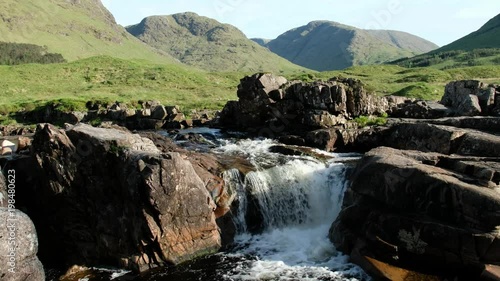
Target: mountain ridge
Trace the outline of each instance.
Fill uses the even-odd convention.
[[[271,71],[275,72],[286,71],[299,71],[305,69],[282,58],[247,38],[245,34],[237,28],[231,25],[221,23],[213,19],[189,12],[170,15],[145,17],[140,23],[125,27],[128,32],[147,44],[168,53],[183,63],[209,71]]]
[[[406,32],[385,30],[365,30],[333,21],[317,20],[285,32],[264,45],[277,54],[295,63],[318,71],[337,70],[356,65],[375,64],[425,52],[439,47],[431,42]]]
[[[117,24],[114,17],[104,6],[100,0],[39,0],[35,1],[25,0],[2,0],[0,4],[0,41],[18,43],[29,43],[47,47],[50,52],[59,53],[69,60],[75,60],[98,55],[111,55],[119,58],[136,59],[145,59],[151,61],[170,63],[176,63],[175,59],[166,54],[147,46],[132,36],[121,26]]]
[[[396,64],[406,67],[425,67],[430,66],[441,69],[483,65],[496,65],[500,64],[500,13],[498,15],[489,20],[481,27],[477,30],[449,44],[435,50],[414,57],[399,59],[389,63]]]
[[[467,51],[475,49],[484,48],[500,48],[500,13],[498,15],[492,18],[476,31],[473,32],[453,42],[438,49],[433,51],[433,53],[436,53],[444,51],[457,50],[462,50]]]

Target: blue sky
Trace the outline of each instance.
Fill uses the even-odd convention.
[[[328,20],[335,21],[360,28],[375,29],[388,29],[408,32],[422,37],[442,46],[462,37],[476,30],[493,17],[500,13],[500,0],[477,0],[473,1],[449,0],[352,0],[348,1],[328,0],[287,1],[259,0],[107,0],[102,0],[103,4],[112,12],[118,23],[125,26],[138,23],[145,17],[153,15],[166,15],[189,11],[234,25],[244,32],[249,38],[256,37],[273,39],[287,30],[303,25],[314,20]]]

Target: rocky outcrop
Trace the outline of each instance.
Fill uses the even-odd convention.
[[[477,80],[464,80],[460,81],[454,81],[445,86],[445,93],[441,101],[442,104],[454,110],[455,114],[462,116],[490,115],[495,113],[495,108],[499,108],[500,104],[496,103],[497,96],[499,96],[499,88],[492,85],[489,86]]]
[[[311,83],[297,81],[287,82],[283,77],[276,77],[271,74],[256,74],[242,79],[238,88],[238,101],[228,102],[220,116],[220,125],[235,128],[260,128],[263,135],[267,133],[277,135],[286,131],[314,130],[315,129],[328,128],[346,123],[346,119],[362,115],[380,114],[386,110],[388,106],[387,100],[376,96],[367,92],[360,80],[333,78],[326,82],[319,81]]]
[[[214,211],[218,209],[204,182],[184,154],[177,152],[161,152],[150,139],[122,130],[96,128],[82,124],[63,130],[57,129],[50,125],[39,125],[32,147],[38,165],[42,171],[38,184],[30,190],[39,203],[31,207],[31,212],[39,213],[35,224],[43,225],[44,231],[40,241],[49,246],[51,253],[45,252],[45,259],[64,261],[67,265],[82,264],[91,266],[99,264],[118,265],[140,271],[164,264],[176,264],[199,256],[217,251],[222,245]]]
[[[407,268],[415,268],[430,272],[451,272],[469,274],[477,278],[485,264],[500,264],[500,233],[498,227],[500,223],[500,159],[457,156],[451,156],[435,153],[424,153],[416,151],[405,151],[381,147],[373,150],[365,155],[352,177],[352,182],[343,204],[343,210],[331,227],[330,238],[335,245],[344,252],[349,253],[355,249],[363,255],[375,257],[391,264]]]
[[[75,125],[81,122],[99,125],[103,122],[109,122],[135,130],[174,129],[178,129],[195,126],[201,126],[209,123],[214,116],[213,113],[207,110],[193,113],[193,119],[186,119],[186,117],[180,110],[178,106],[163,106],[159,101],[139,101],[140,109],[124,103],[116,102],[111,104],[90,101],[86,103],[87,111],[67,111],[58,104],[49,104],[31,111],[18,113],[18,119],[23,122],[63,124],[67,123]]]

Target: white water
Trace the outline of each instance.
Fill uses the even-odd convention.
[[[244,259],[236,264],[233,269],[223,275],[225,280],[363,280],[370,279],[362,270],[347,261],[347,256],[337,252],[327,236],[330,226],[340,211],[344,192],[347,185],[345,173],[347,168],[337,158],[325,163],[308,157],[285,156],[268,152],[268,148],[276,143],[270,140],[243,140],[236,143],[230,143],[218,149],[218,153],[237,154],[250,160],[258,170],[248,173],[242,181],[240,174],[234,170],[224,173],[226,181],[232,183],[238,192],[239,208],[236,218],[239,234],[236,238],[237,247],[231,255],[242,257],[257,257],[252,260]],[[264,230],[261,234],[253,235],[246,232],[245,221],[246,204],[249,200],[248,194],[256,199],[263,216]]]

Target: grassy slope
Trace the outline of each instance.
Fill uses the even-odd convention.
[[[453,68],[478,65],[500,65],[500,14],[490,20],[478,30],[445,46],[425,54],[410,58],[393,62],[399,65],[408,67],[417,66],[429,66],[440,69]]]
[[[73,62],[60,64],[44,65],[33,64],[14,66],[0,66],[0,113],[3,114],[24,108],[31,109],[48,101],[60,100],[60,103],[68,109],[82,109],[87,100],[121,101],[133,104],[140,100],[158,100],[167,105],[180,105],[185,112],[189,113],[191,109],[221,109],[228,100],[237,100],[236,88],[240,78],[250,73],[235,72],[229,73],[209,73],[176,65],[155,64],[138,60],[133,61],[117,59],[109,57],[95,57]],[[430,68],[419,68],[409,69],[392,65],[378,65],[353,67],[340,71],[290,75],[286,78],[307,80],[316,79],[326,79],[336,76],[359,78],[366,84],[368,89],[382,95],[396,94],[427,99],[440,99],[444,91],[444,85],[453,80],[474,78],[493,83],[500,83],[500,66],[486,66],[452,69],[444,71]]]
[[[293,64],[247,38],[242,32],[235,27],[227,24],[221,24],[215,20],[192,13],[182,13],[168,16],[154,16],[146,18],[139,24],[127,27],[129,32],[146,43],[170,54],[184,63],[192,66],[210,71],[252,71],[287,72],[304,70],[303,68]]]
[[[458,40],[435,51],[435,52],[439,52],[453,50],[471,50],[481,48],[500,48],[500,14],[490,20],[478,30]]]
[[[235,89],[243,73],[224,73],[212,74],[175,65],[154,64],[146,61],[137,60],[133,61],[124,60],[107,57],[94,57],[69,63],[46,65],[33,64],[14,66],[0,66],[0,113],[26,108],[31,109],[48,101],[61,100],[70,107],[82,110],[86,101],[93,100],[136,102],[140,100],[158,100],[167,105],[179,105],[187,112],[195,108],[200,109],[204,108],[221,109],[227,100],[236,99]]]
[[[99,0],[85,0],[81,1],[71,0],[39,0],[35,1],[27,0],[1,0],[0,5],[0,41],[26,43],[48,46],[49,52],[61,53],[68,61],[98,55],[111,55],[121,58],[133,58],[144,59],[157,62],[174,62],[175,60],[167,55],[161,55],[126,32],[124,28],[116,24],[113,17],[104,7]]]

